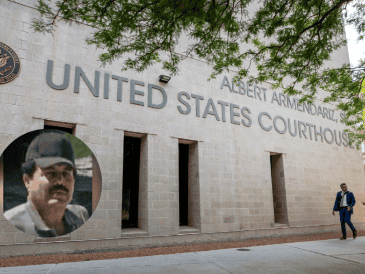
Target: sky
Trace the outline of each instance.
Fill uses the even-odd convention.
[[[345,27],[346,36],[348,43],[348,47],[350,63],[353,65],[357,65],[357,64],[360,59],[361,58],[365,58],[365,41],[360,41],[358,42],[356,41],[358,36],[355,29],[348,25],[346,26]],[[349,15],[353,11],[353,7],[349,6]],[[364,154],[365,150],[365,146],[363,142],[362,144],[362,151]]]
[[[361,57],[365,59],[365,41],[357,42],[356,41],[356,40],[358,36],[354,28],[350,26],[346,26],[345,29],[346,33],[346,37],[348,41],[348,46],[350,62],[352,65],[356,65]],[[351,14],[353,10],[353,6],[352,8],[350,5],[348,14]]]
[[[355,29],[350,26],[346,26],[345,31],[346,29],[346,37],[348,41],[348,46],[350,62],[352,65],[356,65],[359,60],[361,57],[365,58],[365,41],[356,42],[357,37],[357,33],[356,33]]]

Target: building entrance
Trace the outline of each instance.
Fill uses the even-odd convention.
[[[141,140],[140,138],[125,136],[124,137],[123,169],[122,206],[122,228],[138,228],[138,211],[139,189],[140,162]]]
[[[271,168],[272,188],[273,192],[273,196],[274,214],[275,224],[288,224],[287,206],[286,197],[285,179],[284,175],[283,156],[282,154],[277,154],[271,153],[270,158]]]
[[[189,182],[189,144],[181,144],[180,142],[179,147],[179,218],[180,226],[188,226],[188,200],[189,194],[188,190]]]

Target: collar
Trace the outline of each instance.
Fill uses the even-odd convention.
[[[43,220],[35,206],[32,202],[29,197],[28,197],[26,205],[27,210],[34,224],[35,228],[39,229],[40,230],[50,230],[52,229],[48,227]]]
[[[34,229],[38,236],[43,237],[54,237],[58,236],[56,230],[54,229],[49,228],[45,223],[38,212],[38,211],[35,206],[29,198],[28,199],[26,205],[26,209],[30,216],[30,217],[34,224]],[[79,227],[85,223],[79,218],[71,211],[66,207],[65,214],[62,221],[64,222],[65,228],[65,234],[68,234]]]
[[[342,190],[341,192],[341,196],[345,195],[343,194],[348,194],[349,191],[343,192]]]
[[[34,204],[29,197],[28,197],[26,205],[26,208],[33,222],[36,229],[42,231],[47,231],[52,230],[50,231],[55,231],[55,230],[47,226],[42,218],[39,213]],[[67,216],[67,209],[66,207],[65,214],[62,220],[65,224],[67,227],[69,224]]]

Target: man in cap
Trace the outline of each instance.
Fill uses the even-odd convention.
[[[5,212],[4,215],[14,226],[23,231],[30,234],[42,237],[54,237],[64,235],[70,233],[85,223],[89,216],[87,210],[83,206],[68,204],[71,202],[74,190],[76,170],[74,159],[74,152],[71,143],[63,132],[44,130],[31,142],[27,151],[25,161],[22,166],[23,180],[28,194],[27,203],[17,206]]]
[[[335,215],[335,211],[339,211],[340,216],[341,226],[343,237],[339,239],[342,240],[346,240],[346,228],[345,224],[347,223],[352,231],[353,233],[353,238],[354,240],[357,236],[357,231],[353,225],[351,221],[351,214],[353,214],[353,208],[356,202],[355,198],[353,193],[347,190],[347,186],[344,182],[340,186],[342,190],[342,191],[338,192],[336,198],[332,214]]]

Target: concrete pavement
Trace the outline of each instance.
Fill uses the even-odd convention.
[[[365,274],[365,237],[359,237],[355,239],[349,238],[343,242],[338,239],[319,241],[272,245],[265,246],[245,247],[246,251],[240,251],[236,249],[228,249],[176,254],[106,260],[87,261],[74,263],[69,263],[0,268],[0,273],[13,274],[59,274],[68,273],[72,274],[107,273],[157,273],[253,273],[304,273],[323,274],[327,273],[336,274]]]

